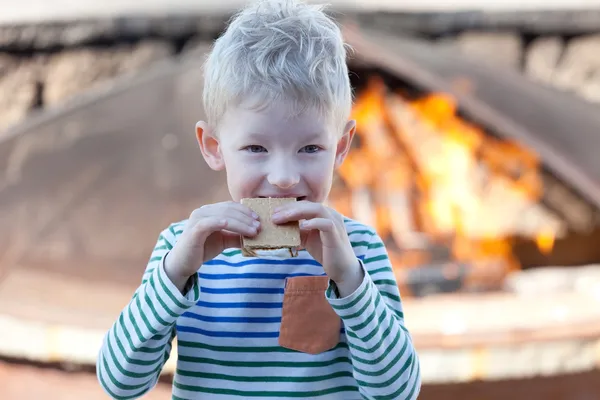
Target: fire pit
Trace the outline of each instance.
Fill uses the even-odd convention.
[[[353,115],[358,119],[358,140],[340,174],[331,201],[348,214],[373,224],[388,243],[408,315],[414,316],[407,321],[423,360],[424,376],[432,377],[430,382],[491,382],[487,398],[503,392],[501,384],[514,388],[510,395],[516,398],[536,398],[536,384],[556,388],[553,399],[574,398],[559,391],[586,375],[571,378],[571,373],[594,370],[600,360],[597,355],[600,335],[596,305],[600,299],[600,253],[595,248],[600,232],[598,225],[600,166],[589,149],[600,147],[600,139],[594,139],[600,124],[594,109],[582,101],[535,86],[515,74],[469,63],[401,39],[392,40],[374,32],[355,27],[345,32],[358,53],[354,71],[357,99]],[[443,398],[479,398],[475,387],[466,386]],[[585,396],[593,392],[590,382],[577,392]]]
[[[509,379],[519,380],[512,397],[527,399],[534,387],[563,384],[569,373],[589,373],[575,380],[581,393],[588,393],[597,363],[600,334],[598,303],[599,272],[591,265],[600,262],[598,221],[600,205],[600,165],[597,157],[599,118],[583,102],[535,85],[518,75],[483,69],[412,40],[386,37],[350,25],[345,34],[358,53],[351,63],[357,96],[354,112],[359,128],[356,144],[336,178],[330,202],[343,213],[374,225],[387,243],[404,300],[408,324],[422,359],[425,400],[437,385],[462,385],[455,398],[471,398],[482,387],[465,385],[477,381],[494,388]],[[227,198],[223,175],[212,174],[200,159],[189,127],[202,117],[197,95],[201,84],[202,48],[183,59],[167,61],[137,78],[122,82],[110,91],[89,96],[84,103],[41,115],[12,130],[0,143],[0,221],[13,229],[0,231],[0,320],[7,328],[0,332],[0,354],[14,358],[93,365],[101,338],[137,286],[158,231],[173,220],[184,218],[194,207]],[[165,370],[173,372],[174,354]],[[553,378],[540,384],[540,375]],[[562,269],[540,268],[555,265]]]
[[[555,238],[564,235],[566,228],[564,223],[539,203],[543,187],[537,156],[517,143],[498,139],[458,116],[455,100],[445,94],[411,95],[388,89],[382,79],[371,77],[358,97],[354,112],[358,127],[359,141],[340,170],[340,178],[332,196],[334,205],[345,213],[374,226],[382,237],[387,238],[393,264],[399,266],[398,275],[405,295],[425,295],[436,281],[440,283],[439,290],[476,289],[498,289],[508,273],[521,267],[512,250],[514,237],[522,237],[535,242],[541,252],[548,254],[552,249]]]
[[[353,117],[358,120],[358,140],[341,170],[332,194],[332,203],[345,213],[375,226],[382,237],[387,238],[394,265],[402,266],[398,272],[406,296],[460,290],[475,291],[500,289],[508,274],[523,268],[554,265],[586,265],[600,261],[600,252],[593,244],[599,237],[598,220],[600,205],[600,166],[588,149],[600,144],[593,138],[600,121],[587,103],[566,98],[570,108],[581,106],[589,112],[588,117],[574,123],[575,133],[550,125],[538,130],[535,112],[523,124],[505,123],[514,116],[488,109],[496,104],[503,105],[514,97],[525,103],[532,93],[524,89],[514,91],[508,99],[496,96],[486,103],[480,98],[469,94],[475,90],[470,68],[463,69],[464,76],[450,85],[440,76],[426,74],[436,72],[428,58],[420,67],[407,65],[407,58],[429,52],[420,48],[400,47],[395,55],[387,58],[387,68],[382,68],[382,54],[391,47],[389,42],[374,50],[373,45],[380,42],[378,35],[367,45],[359,32],[350,30],[346,33],[358,48],[358,61],[354,73],[357,96]],[[575,145],[553,148],[551,139],[569,135]],[[562,115],[561,108],[546,103],[546,112]],[[489,83],[480,78],[478,88]],[[563,96],[549,91],[549,96]]]

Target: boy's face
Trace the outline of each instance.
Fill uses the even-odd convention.
[[[201,121],[197,125],[197,136],[204,157],[209,166],[215,170],[226,169],[229,191],[234,201],[239,201],[243,198],[256,197],[293,197],[314,202],[324,202],[330,191],[334,169],[341,164],[347,153],[354,133],[354,121],[350,121],[342,133],[335,131],[328,122],[316,112],[310,110],[290,119],[285,104],[278,104],[270,108],[258,112],[239,107],[228,110],[221,123],[218,138],[207,130],[207,125]]]

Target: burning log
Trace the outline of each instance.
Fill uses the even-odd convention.
[[[563,228],[559,219],[540,206],[537,201],[541,194],[541,184],[533,157],[513,146],[493,146],[497,143],[491,139],[492,146],[487,146],[483,136],[466,124],[464,130],[460,130],[460,123],[453,124],[448,135],[418,117],[419,111],[414,111],[408,103],[395,96],[389,96],[390,117],[398,135],[415,156],[420,170],[425,176],[429,197],[429,210],[434,216],[436,226],[431,228],[445,234],[456,230],[458,224],[471,237],[501,236],[520,235],[534,237],[541,231],[548,231],[558,235]],[[517,179],[510,178],[508,171],[527,171],[519,174]],[[501,157],[497,152],[505,148],[505,164],[501,162]],[[420,112],[425,113],[423,104],[419,104]],[[442,108],[441,114],[453,112]],[[476,159],[478,151],[482,155],[481,160]],[[434,104],[436,111],[442,107]],[[522,218],[532,214],[534,218]],[[438,122],[439,127],[447,124]],[[495,154],[488,158],[485,154]],[[459,137],[462,131],[465,137]]]

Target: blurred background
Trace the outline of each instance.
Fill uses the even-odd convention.
[[[376,0],[330,0],[332,14],[342,23],[347,42],[355,49],[349,62],[357,98],[352,116],[358,120],[358,136],[349,157],[336,175],[329,203],[339,211],[374,226],[387,243],[405,306],[406,320],[421,358],[424,384],[420,400],[490,399],[600,400],[600,156],[600,1]],[[192,126],[204,116],[201,103],[203,57],[240,1],[165,0],[135,1],[0,0],[0,399],[105,399],[94,374],[95,359],[103,336],[134,293],[159,232],[171,222],[186,218],[195,207],[228,198],[223,175],[207,170],[196,146]],[[159,384],[145,399],[168,399],[175,357],[174,352]]]

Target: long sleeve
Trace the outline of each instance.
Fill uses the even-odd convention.
[[[175,325],[178,317],[197,302],[200,289],[195,275],[191,280],[191,288],[184,297],[168,278],[164,270],[164,259],[175,242],[174,230],[170,227],[160,234],[142,279],[142,284],[138,287],[129,303],[125,306],[117,319],[105,336],[97,360],[97,377],[104,390],[114,399],[137,399],[146,393],[156,385],[162,369],[170,355],[172,341],[175,335]]]
[[[359,260],[366,276],[359,288],[352,294],[344,298],[338,298],[335,293],[335,283],[331,283],[326,293],[327,299],[343,322],[345,329],[353,367],[353,374],[358,384],[360,392],[366,399],[389,400],[412,400],[417,398],[420,390],[421,381],[419,360],[410,335],[404,325],[404,315],[399,291],[385,246],[377,234],[370,232],[367,240],[353,243],[353,247],[366,246],[367,250]]]

